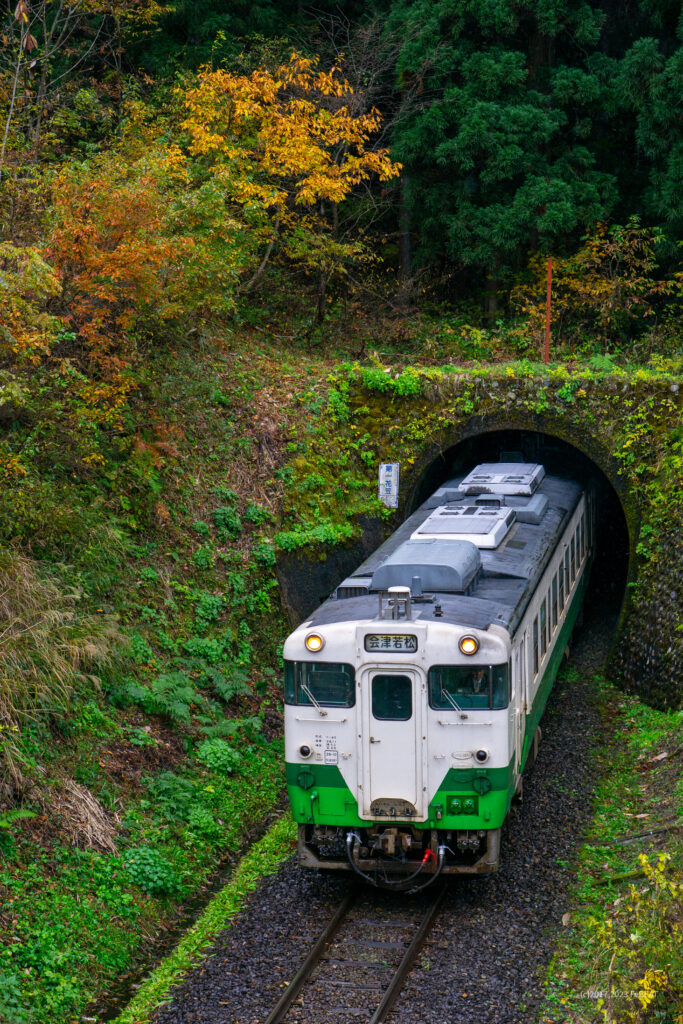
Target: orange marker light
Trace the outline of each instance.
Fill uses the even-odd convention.
[[[476,654],[479,648],[479,641],[474,636],[463,636],[459,642],[460,651],[464,654],[470,656]]]

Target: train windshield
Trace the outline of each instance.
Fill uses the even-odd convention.
[[[352,707],[355,702],[355,675],[353,666],[347,664],[319,662],[314,663],[285,661],[285,703],[297,705],[316,705],[338,707]]]
[[[475,665],[442,666],[430,667],[428,677],[430,706],[434,709],[445,710],[457,708],[485,709],[503,709],[509,704],[508,683],[508,664],[484,665]]]

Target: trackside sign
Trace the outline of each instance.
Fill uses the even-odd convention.
[[[391,508],[396,508],[398,504],[399,480],[399,463],[381,463],[379,467],[378,492],[379,499],[387,506]]]

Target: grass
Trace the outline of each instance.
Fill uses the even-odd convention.
[[[12,857],[0,861],[0,913],[3,921],[14,922],[10,939],[0,947],[0,1019],[5,1024],[51,1024],[69,1020],[112,990],[118,978],[143,958],[150,958],[149,940],[173,925],[178,909],[215,873],[216,865],[241,851],[250,828],[265,820],[277,805],[283,788],[282,743],[250,744],[245,764],[231,775],[190,758],[176,773],[167,771],[152,773],[140,797],[126,801],[126,816],[116,832],[120,850],[116,853],[74,847],[58,841],[38,846],[23,829],[14,836]],[[16,1009],[11,1012],[3,1004],[3,986],[16,986]]]
[[[563,919],[566,929],[547,973],[545,1002],[539,1016],[540,1024],[579,1022],[586,1024],[678,1024],[683,1018],[683,789],[680,766],[683,749],[683,712],[659,712],[597,680],[611,735],[602,752],[604,775],[595,799],[595,812],[591,832],[581,851],[573,893],[573,907]]]
[[[262,878],[275,872],[283,861],[292,853],[296,842],[296,828],[290,816],[286,813],[268,832],[239,863],[233,875],[186,934],[173,952],[164,960],[144,983],[130,1004],[112,1024],[147,1024],[156,1010],[170,1000],[173,988],[181,982],[186,973],[200,962],[219,934],[244,906],[248,897],[255,889]]]

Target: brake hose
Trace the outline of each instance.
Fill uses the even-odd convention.
[[[427,849],[417,870],[411,875],[394,882],[385,877],[381,886],[376,879],[362,870],[356,862],[354,849],[354,839],[357,846],[361,844],[361,839],[357,832],[349,831],[346,838],[347,857],[352,868],[360,877],[375,887],[398,891],[406,891],[412,894],[425,888],[433,883],[441,873],[445,859],[446,847],[441,844],[437,849],[438,861],[431,849]],[[430,857],[434,859],[437,864],[437,869],[422,885],[415,888],[409,889],[409,885],[420,875]]]

